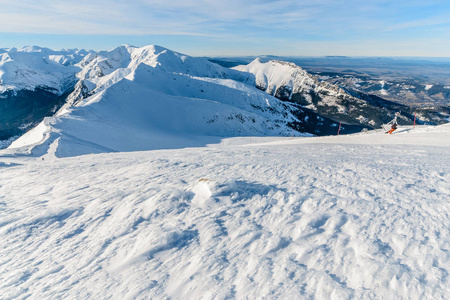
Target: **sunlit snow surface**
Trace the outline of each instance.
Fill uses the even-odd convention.
[[[230,139],[209,147],[151,151],[95,154],[60,159],[47,155],[45,159],[23,156],[0,156],[0,299],[103,299],[111,297],[117,299],[223,299],[227,298],[338,299],[445,299],[449,297],[450,243],[450,125],[436,127],[401,128],[391,136],[380,132],[347,136],[312,138],[285,138],[270,142],[256,138]]]

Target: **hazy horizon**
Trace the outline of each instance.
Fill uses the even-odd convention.
[[[268,57],[291,58],[328,58],[345,59],[343,58],[356,59],[383,58],[388,59],[397,59],[401,60],[404,59],[419,60],[423,59],[436,60],[450,61],[450,55],[441,57],[437,56],[381,56],[373,55],[375,56],[353,55],[284,55],[278,55],[269,53],[253,54],[241,55],[237,54],[221,55],[192,55],[188,53],[182,52],[176,49],[167,47],[163,45],[149,43],[144,45],[121,44],[113,47],[93,49],[84,47],[70,47],[54,48],[37,44],[26,44],[7,47],[0,47],[0,49],[7,50],[14,49],[20,50],[29,47],[33,47],[46,48],[54,51],[77,50],[82,50],[98,52],[101,51],[110,51],[120,46],[129,45],[135,47],[143,47],[151,45],[156,45],[177,52],[195,57],[218,58],[247,58]]]

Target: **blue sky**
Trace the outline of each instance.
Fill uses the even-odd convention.
[[[241,55],[261,55],[265,54],[303,56],[341,55],[358,56],[409,56],[450,57],[450,0],[436,0],[419,1],[413,0],[281,0],[277,1],[259,0],[131,0],[127,1],[109,0],[0,0],[0,48],[19,47],[27,45],[38,45],[54,49],[69,48],[82,48],[98,50],[108,50],[122,44],[131,44],[137,46],[156,44],[187,54],[200,56]]]

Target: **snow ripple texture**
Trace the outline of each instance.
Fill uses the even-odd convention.
[[[450,260],[449,214],[450,208],[450,148],[442,146],[369,144],[345,144],[345,139],[296,139],[283,143],[238,146],[222,145],[206,148],[99,154],[51,160],[1,158],[0,167],[0,294],[2,299],[106,299],[225,299],[229,298],[340,299],[448,299]],[[396,137],[379,134],[378,141]],[[448,138],[448,132],[436,139]]]

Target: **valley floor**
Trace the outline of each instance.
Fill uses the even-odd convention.
[[[376,133],[334,137],[284,139],[256,144],[257,138],[228,140],[211,147],[88,155],[68,158],[0,157],[0,299],[67,299],[164,299],[168,297],[175,299],[277,298],[294,299],[448,299],[450,292],[450,125],[411,129],[391,135]]]

